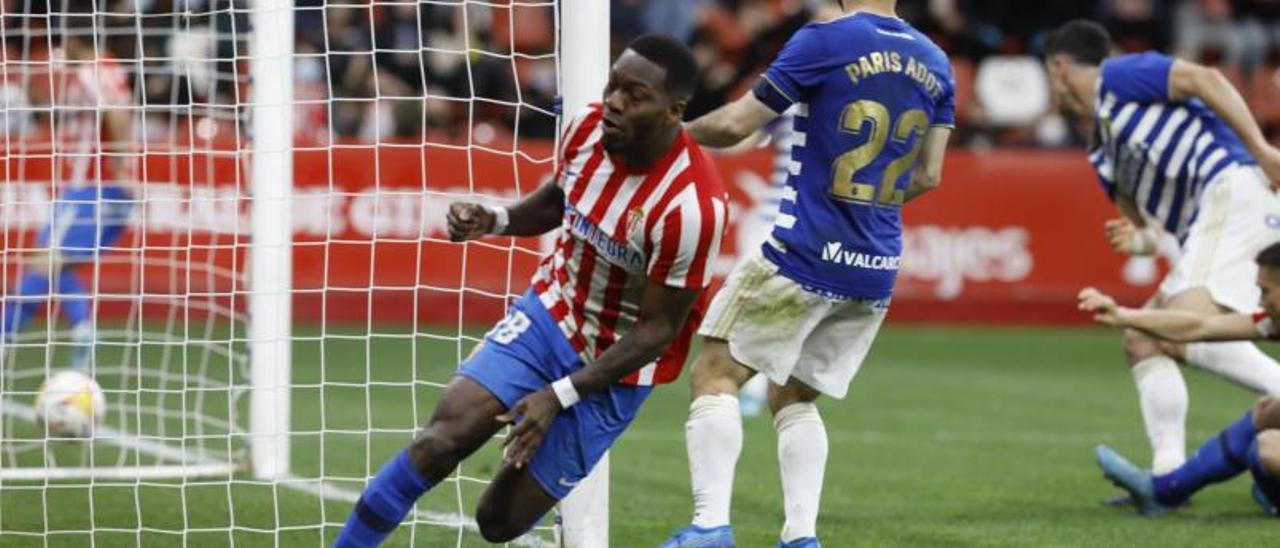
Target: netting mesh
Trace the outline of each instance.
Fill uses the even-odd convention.
[[[294,50],[293,335],[289,477],[255,480],[247,449],[254,441],[248,406],[250,367],[276,367],[249,356],[249,275],[252,143],[251,2],[236,0],[8,0],[0,3],[3,30],[0,121],[4,132],[0,210],[3,309],[39,304],[30,322],[0,349],[3,414],[0,454],[0,535],[42,545],[58,539],[107,545],[151,543],[314,544],[331,540],[365,481],[423,425],[454,370],[512,295],[522,291],[537,257],[536,244],[505,239],[456,246],[444,235],[444,212],[454,199],[507,202],[535,189],[553,170],[558,66],[555,1],[296,1]],[[482,544],[468,516],[499,461],[492,443],[425,498],[394,540],[428,546]],[[107,414],[93,438],[53,438],[34,419],[32,403],[41,381],[55,370],[80,366],[94,376],[107,397]],[[33,273],[44,277],[51,299],[39,298],[22,285]],[[76,302],[90,304],[89,329],[73,321]],[[84,294],[59,281],[70,274],[83,282]],[[548,535],[543,527],[522,544],[537,544]],[[125,227],[118,240],[103,234],[116,224]]]

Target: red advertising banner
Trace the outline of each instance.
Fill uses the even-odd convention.
[[[512,201],[546,181],[552,171],[551,143],[521,141],[480,146],[425,145],[344,145],[300,150],[295,154],[294,247],[295,310],[299,320],[469,322],[490,322],[501,312],[503,296],[522,292],[539,257],[540,241],[495,238],[463,245],[446,242],[444,213],[455,200]],[[1083,285],[1098,285],[1133,303],[1151,295],[1161,272],[1151,262],[1118,257],[1107,249],[1101,224],[1115,213],[1101,192],[1082,152],[1002,150],[993,152],[952,151],[948,158],[942,188],[906,206],[905,252],[891,319],[919,321],[1053,323],[1085,321],[1073,308],[1075,292]],[[186,146],[180,151],[151,150],[147,153],[130,232],[95,265],[78,267],[95,279],[105,314],[120,310],[133,294],[217,294],[235,308],[243,308],[245,261],[252,226],[245,154],[219,148],[198,151]],[[48,155],[10,152],[0,160],[0,216],[4,269],[0,287],[11,294],[24,250],[35,248],[35,234],[50,213],[52,163]],[[761,150],[716,159],[732,197],[731,221],[718,271],[727,274],[737,256],[765,234],[771,153]]]

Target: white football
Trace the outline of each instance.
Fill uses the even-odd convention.
[[[78,370],[63,370],[55,373],[43,382],[35,399],[35,413],[40,424],[47,426],[47,432],[51,435],[82,438],[91,436],[95,426],[101,422],[106,413],[106,405],[104,393],[96,381],[86,373]]]

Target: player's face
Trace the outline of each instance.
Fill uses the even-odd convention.
[[[1273,321],[1280,322],[1280,272],[1276,271],[1278,269],[1260,268],[1258,274],[1257,282],[1261,292],[1261,305],[1264,311]]]
[[[635,146],[643,146],[647,136],[654,134],[670,124],[679,123],[679,116],[663,86],[666,75],[665,69],[631,50],[626,50],[613,65],[603,96],[604,113],[602,124],[602,144],[609,153],[621,153]]]
[[[1073,93],[1069,84],[1069,76],[1073,65],[1067,57],[1062,55],[1056,55],[1046,59],[1046,71],[1049,77],[1052,95],[1055,103],[1064,114],[1076,116],[1083,116],[1088,114],[1082,107]]]

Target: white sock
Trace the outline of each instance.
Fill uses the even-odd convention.
[[[1188,344],[1186,348],[1186,359],[1189,364],[1207,371],[1245,388],[1264,395],[1280,396],[1280,364],[1264,353],[1255,344],[1248,342],[1227,342],[1223,343],[1198,343]]]
[[[1166,473],[1181,465],[1185,460],[1185,420],[1188,407],[1188,396],[1185,382],[1174,360],[1166,356],[1157,356],[1143,360],[1131,368],[1137,390],[1145,428],[1153,451],[1152,470],[1156,475]]]
[[[737,394],[729,395],[706,395],[698,397],[691,405],[689,418],[686,424],[686,438],[694,506],[693,525],[706,528],[728,525],[735,467],[742,447],[743,433]]]
[[[816,406],[812,403],[794,403],[776,412],[774,421],[777,434],[777,448],[784,499],[785,522],[781,535],[782,540],[788,542],[803,538],[816,536],[816,524],[828,451],[828,440],[823,422]]]

